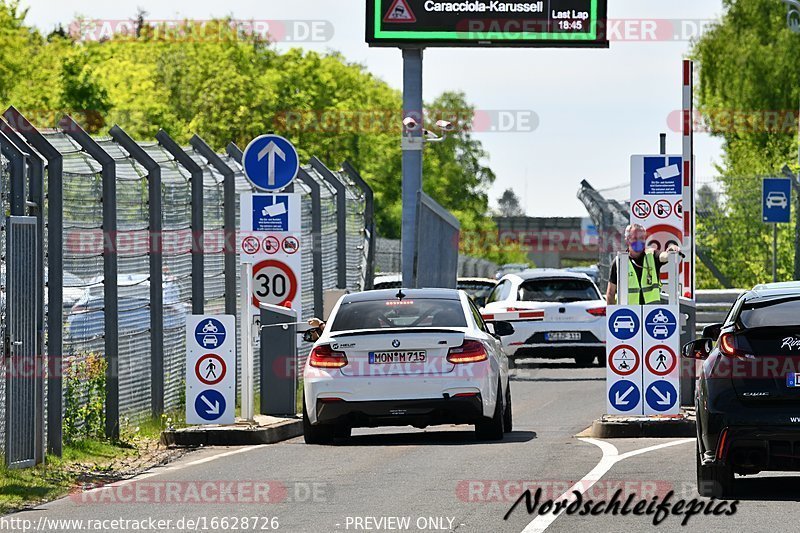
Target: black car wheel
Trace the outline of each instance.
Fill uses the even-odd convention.
[[[334,431],[332,427],[320,425],[312,425],[308,419],[306,404],[304,398],[303,403],[303,430],[304,440],[306,444],[328,444],[332,442],[334,437]]]
[[[498,387],[496,403],[493,416],[489,419],[485,419],[475,424],[476,437],[480,440],[485,440],[494,441],[503,439],[504,431],[503,400],[502,390],[498,382]]]
[[[702,464],[700,450],[698,445],[696,453],[697,487],[698,493],[702,496],[713,498],[722,499],[729,497],[733,490],[734,475],[730,466],[714,465],[705,466]]]

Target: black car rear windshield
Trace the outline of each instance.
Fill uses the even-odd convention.
[[[739,322],[742,327],[748,329],[753,328],[775,326],[779,327],[792,326],[800,326],[800,297],[795,297],[780,298],[743,303],[739,318]]]
[[[555,302],[564,303],[582,301],[599,300],[600,296],[597,290],[590,280],[561,278],[563,279],[556,279],[536,279],[523,282],[519,289],[518,301],[547,302]]]
[[[401,300],[393,299],[391,300],[381,300],[346,302],[341,305],[335,317],[330,331],[342,331],[393,328],[404,327],[467,327],[465,315],[460,300],[432,299],[407,299]]]

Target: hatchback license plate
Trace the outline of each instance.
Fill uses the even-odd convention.
[[[546,340],[551,342],[560,341],[581,341],[581,333],[577,332],[552,332],[546,334]]]
[[[401,352],[397,351],[391,352],[369,352],[369,363],[374,364],[412,363],[425,363],[427,356],[425,351],[405,351]]]

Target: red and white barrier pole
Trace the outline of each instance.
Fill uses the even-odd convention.
[[[695,245],[694,241],[695,221],[694,191],[695,185],[693,150],[693,62],[689,60],[683,60],[683,111],[682,118],[683,142],[682,147],[684,184],[683,185],[683,248],[686,258],[683,264],[683,296],[695,300]]]

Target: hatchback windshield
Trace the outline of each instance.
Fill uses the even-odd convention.
[[[460,300],[430,299],[406,299],[402,300],[381,300],[346,302],[341,305],[332,324],[331,331],[342,331],[407,327],[467,327],[466,319]]]
[[[519,301],[546,302],[557,302],[562,303],[592,300],[599,300],[600,296],[594,285],[588,280],[563,278],[541,279],[529,280],[520,285],[518,296]]]

